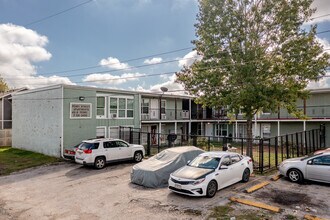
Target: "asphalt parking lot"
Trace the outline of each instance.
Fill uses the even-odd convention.
[[[262,176],[252,177],[247,184],[239,183],[219,191],[214,198],[196,198],[180,195],[170,192],[167,188],[155,189],[149,189],[139,186],[130,183],[130,173],[133,163],[113,164],[100,171],[71,163],[62,162],[56,165],[46,166],[27,170],[7,176],[0,177],[0,219],[87,219],[91,220],[96,219],[207,219],[213,207],[229,204],[229,197],[235,197],[255,200],[278,206],[283,210],[280,214],[264,211],[266,216],[272,216],[271,219],[283,219],[283,216],[290,215],[297,216],[299,220],[306,213],[330,219],[330,184],[308,183],[301,185],[291,183],[287,180],[281,179],[251,194],[243,192],[249,187],[265,180],[269,176]],[[236,212],[258,209],[246,205],[232,204]]]

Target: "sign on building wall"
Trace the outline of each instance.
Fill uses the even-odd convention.
[[[70,103],[70,118],[75,119],[87,118],[91,118],[92,116],[92,104],[90,103]]]

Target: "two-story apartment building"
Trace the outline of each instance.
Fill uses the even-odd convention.
[[[38,152],[49,155],[60,157],[63,153],[63,148],[73,146],[86,139],[98,137],[118,137],[119,126],[136,127],[140,127],[140,118],[139,105],[140,101],[138,93],[130,91],[125,91],[66,85],[57,85],[36,89],[30,90],[15,94],[12,98],[13,111],[12,142],[12,147],[22,148]]]
[[[233,119],[228,117],[226,109],[217,109],[205,108],[193,102],[193,97],[187,96],[159,95],[147,94],[142,94],[141,113],[141,125],[144,132],[158,133],[167,134],[171,133],[182,134],[194,134],[203,136],[218,137],[228,136],[240,138],[246,137],[246,121],[243,114],[239,114]],[[286,109],[280,109],[279,113],[265,112],[259,112],[255,117],[253,125],[253,136],[265,138],[319,128],[321,124],[326,124],[326,129],[330,129],[330,89],[316,89],[311,91],[310,97],[306,100],[297,100],[297,107],[302,110],[307,117],[303,120],[290,115]],[[327,136],[326,143],[330,143],[330,136]],[[155,145],[158,140],[154,140]]]
[[[130,127],[140,130],[142,144],[147,142],[147,133],[151,133],[151,145],[165,144],[167,135],[173,133],[178,134],[178,141],[186,135],[193,134],[204,136],[217,137],[229,136],[234,137],[246,137],[246,121],[241,114],[237,115],[235,120],[228,120],[226,109],[219,109],[203,108],[194,102],[191,96],[164,94],[106,89],[68,85],[57,85],[38,89],[23,91],[12,96],[13,123],[13,132],[12,142],[14,147],[23,148],[50,155],[59,156],[63,153],[63,148],[73,146],[85,139],[99,137],[109,137],[116,138],[120,137],[119,130]],[[311,97],[307,100],[297,102],[297,106],[305,112],[308,118],[304,119],[297,119],[290,115],[284,108],[277,113],[264,112],[256,115],[253,126],[253,136],[258,137],[268,137],[317,128],[322,124],[326,124],[326,128],[329,129],[330,123],[330,89],[311,90]],[[328,135],[325,143],[330,143],[330,139]],[[159,133],[165,135],[157,135]]]

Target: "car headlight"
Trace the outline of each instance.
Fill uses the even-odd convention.
[[[201,183],[206,179],[204,178],[200,179],[199,179],[195,181],[191,184],[196,185],[197,185]]]

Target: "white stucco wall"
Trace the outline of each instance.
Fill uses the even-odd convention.
[[[59,86],[55,86],[44,90],[32,90],[18,94],[13,96],[13,107],[12,114],[13,118],[12,131],[12,146],[16,148],[25,149],[41,153],[52,156],[60,157],[61,153],[62,117],[62,88]]]

